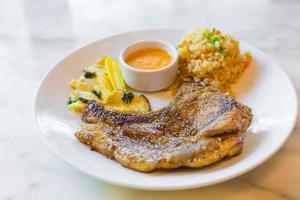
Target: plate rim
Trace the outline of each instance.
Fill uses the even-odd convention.
[[[115,181],[114,179],[110,179],[105,176],[100,176],[86,171],[81,167],[75,164],[65,156],[61,154],[52,146],[48,142],[44,136],[43,131],[38,121],[37,112],[37,104],[39,95],[41,91],[41,87],[50,73],[54,70],[66,59],[70,57],[75,53],[79,52],[83,49],[102,41],[123,35],[136,33],[140,32],[157,31],[187,31],[187,28],[146,28],[144,29],[139,29],[130,31],[122,32],[105,37],[102,37],[97,40],[87,43],[74,50],[69,51],[66,56],[63,57],[46,72],[43,76],[39,82],[36,90],[34,94],[33,109],[33,118],[35,122],[35,126],[37,127],[39,136],[44,143],[54,154],[56,156],[63,161],[74,168],[83,173],[98,180],[104,181],[110,184],[136,189],[151,190],[156,191],[169,190],[180,190],[198,188],[212,185],[227,181],[237,177],[250,171],[254,169],[269,159],[285,144],[287,140],[293,132],[295,126],[297,121],[298,109],[298,102],[297,93],[295,88],[290,78],[280,65],[276,62],[268,55],[258,48],[249,44],[249,43],[239,40],[240,42],[245,44],[249,46],[257,51],[262,54],[272,62],[273,67],[277,68],[282,74],[286,79],[291,87],[291,98],[295,100],[295,109],[293,115],[293,120],[285,136],[275,148],[266,156],[262,159],[255,163],[244,168],[238,172],[216,180],[210,180],[203,183],[196,183],[186,184],[174,186],[150,186],[134,184],[126,182]]]

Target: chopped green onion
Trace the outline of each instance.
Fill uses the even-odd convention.
[[[94,72],[92,72],[84,70],[84,77],[88,79],[94,78],[96,75],[96,73]]]
[[[131,102],[133,98],[134,98],[133,93],[126,91],[123,92],[123,97],[121,98],[123,102],[127,104]]]
[[[219,41],[219,38],[217,36],[213,36],[210,38],[210,42],[214,44],[215,42]]]
[[[213,45],[214,45],[215,48],[219,49],[221,45],[221,41],[225,40],[224,36],[220,35],[218,35],[216,34],[217,30],[214,28],[204,36],[207,40],[209,42]]]
[[[68,97],[68,101],[67,104],[69,105],[78,101],[78,94],[79,93],[75,92],[73,93]]]
[[[74,103],[69,96],[67,104],[69,105],[73,103]]]
[[[101,99],[101,91],[99,90],[92,90],[91,93],[92,93],[100,99]]]

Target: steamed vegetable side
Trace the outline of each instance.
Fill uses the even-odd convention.
[[[117,62],[108,56],[104,56],[101,60],[98,61],[93,65],[85,67],[81,76],[77,79],[72,80],[70,84],[72,91],[68,99],[68,108],[77,112],[82,112],[86,106],[89,101],[93,100],[103,105],[107,108],[119,111],[120,112],[143,112],[150,111],[150,106],[145,96],[141,95],[134,95],[132,92],[128,91],[119,66]]]

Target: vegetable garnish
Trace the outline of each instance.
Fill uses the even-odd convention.
[[[209,33],[205,35],[205,38],[212,44],[217,48],[220,48],[220,44],[224,39],[224,37],[220,35],[221,33],[220,31],[215,29],[214,27]]]
[[[96,75],[96,73],[87,71],[86,70],[82,70],[84,71],[84,77],[88,79],[94,78]]]
[[[105,63],[105,68],[108,74],[108,76],[110,80],[113,87],[113,89],[118,90],[122,90],[122,91],[126,90],[126,86],[122,76],[121,71],[118,64],[112,59],[108,56],[106,56]]]
[[[70,97],[69,96],[67,104],[69,105],[75,102],[77,101],[75,101]]]
[[[99,90],[92,90],[91,92],[95,95],[100,99],[101,99],[101,91]]]
[[[134,96],[133,97],[133,93],[126,91],[124,91],[123,94],[122,100],[123,102],[128,104],[129,103],[131,102]]]
[[[68,100],[67,104],[69,105],[78,101],[79,100],[78,93],[77,92],[73,92],[68,98]]]
[[[121,70],[117,62],[108,56],[105,56],[92,65],[87,66],[83,69],[84,73],[79,79],[75,79],[71,81],[70,86],[73,91],[68,100],[68,108],[77,112],[82,112],[86,106],[88,102],[92,100],[97,102],[101,104],[110,109],[114,109],[121,112],[142,112],[149,111],[150,106],[146,98],[141,96],[135,96],[127,90],[125,82],[122,76]]]

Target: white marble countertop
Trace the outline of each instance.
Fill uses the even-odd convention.
[[[244,175],[232,180],[213,186],[185,191],[163,192],[155,192],[136,190],[110,185],[92,178],[81,173],[53,155],[40,140],[33,119],[33,104],[35,92],[39,82],[45,73],[56,63],[68,53],[83,45],[103,37],[126,31],[145,28],[212,26],[218,27],[235,36],[263,50],[277,61],[284,69],[293,81],[299,96],[300,86],[300,1],[294,0],[259,0],[245,1],[223,0],[204,1],[190,0],[185,1],[165,0],[156,0],[142,1],[136,0],[110,1],[88,0],[84,1],[76,0],[39,1],[35,0],[3,0],[0,7],[0,92],[0,107],[2,115],[0,117],[0,199],[6,200],[23,199],[41,199],[45,200],[60,199],[131,199],[210,199],[300,199],[300,131],[298,123],[291,137],[278,153],[259,167]]]

